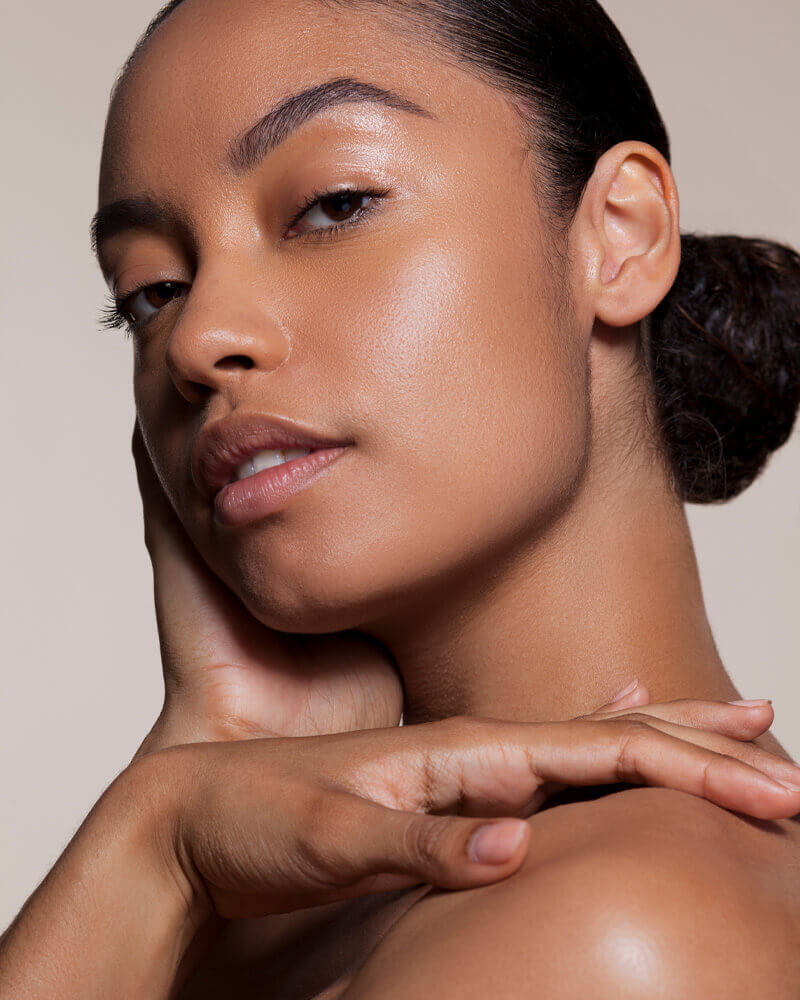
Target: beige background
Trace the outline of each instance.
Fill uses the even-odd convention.
[[[130,345],[119,331],[99,332],[95,319],[105,288],[89,252],[87,226],[95,205],[100,140],[110,85],[136,38],[158,6],[155,0],[48,0],[16,4],[4,15],[3,94],[2,333],[0,404],[2,455],[2,684],[0,698],[0,926],[4,927],[59,854],[102,789],[128,761],[160,708],[161,684],[149,565],[141,539],[140,511],[129,444],[132,422]],[[767,236],[800,245],[800,199],[797,194],[800,7],[795,0],[608,0],[607,5],[643,65],[673,139],[675,172],[682,200],[682,228]],[[800,756],[800,674],[796,652],[800,636],[800,432],[750,491],[726,507],[690,510],[712,623],[724,657],[744,697],[774,697],[777,716],[773,730],[794,756]]]

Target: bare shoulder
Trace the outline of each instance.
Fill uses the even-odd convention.
[[[560,806],[533,816],[530,851],[520,872],[498,884],[457,892],[432,890],[394,926],[353,979],[342,1000],[410,1000],[488,997],[498,1000],[612,1000],[680,997],[684,1000],[725,996],[727,1000],[796,1000],[800,994],[800,825],[794,821],[760,822],[726,811],[698,797],[667,789],[635,788],[596,800]]]

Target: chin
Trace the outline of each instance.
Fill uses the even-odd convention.
[[[274,630],[304,634],[320,634],[425,619],[425,614],[443,601],[468,599],[476,580],[484,580],[491,569],[534,539],[562,505],[575,469],[549,468],[547,460],[529,464],[509,460],[477,477],[470,463],[460,463],[430,478],[408,476],[379,481],[373,488],[323,491],[298,497],[288,507],[243,530],[214,535],[209,563],[255,618]]]
[[[219,556],[211,562],[212,567],[256,619],[276,631],[303,634],[321,634],[352,629],[362,625],[379,610],[375,594],[381,583],[379,566],[384,557],[369,550],[362,539],[356,542],[334,544],[329,538],[321,538],[319,533],[293,533],[278,539],[273,522],[267,527],[254,526],[234,540],[228,540],[220,565]]]

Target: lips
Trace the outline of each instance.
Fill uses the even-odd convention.
[[[233,415],[205,426],[199,434],[192,451],[191,469],[194,482],[208,500],[212,500],[219,490],[232,480],[239,465],[258,452],[269,449],[306,448],[312,451],[346,446],[355,443],[351,440],[334,439],[284,418],[251,413]]]

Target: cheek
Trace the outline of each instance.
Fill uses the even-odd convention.
[[[586,442],[586,395],[580,360],[568,349],[569,331],[557,329],[545,288],[530,277],[539,273],[532,251],[499,257],[457,246],[443,246],[400,273],[391,290],[394,306],[371,368],[377,389],[371,401],[371,413],[380,412],[381,435],[372,448],[385,478],[383,519],[389,518],[398,538],[411,533],[421,551],[441,551],[447,560],[476,549],[543,517],[559,495],[570,488]]]
[[[295,628],[321,630],[357,626],[407,588],[441,584],[446,574],[462,571],[533,534],[571,492],[581,471],[588,430],[585,362],[566,329],[560,329],[544,285],[530,279],[542,270],[530,251],[493,259],[483,252],[441,242],[411,256],[407,249],[381,267],[381,277],[362,274],[355,287],[365,289],[343,309],[332,303],[325,315],[325,342],[338,331],[339,349],[329,355],[329,388],[336,390],[358,446],[326,484],[319,483],[260,534],[261,544],[239,552],[254,605],[268,605]]]

